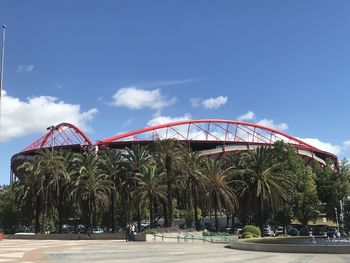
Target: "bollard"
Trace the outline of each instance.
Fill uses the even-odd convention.
[[[162,233],[162,242],[164,242],[164,235]]]
[[[180,236],[178,234],[177,238],[179,244],[180,241]]]
[[[0,241],[2,241],[4,237],[3,234],[2,230],[0,233]]]

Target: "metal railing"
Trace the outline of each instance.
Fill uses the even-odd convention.
[[[222,243],[226,244],[238,237],[230,236],[197,236],[192,234],[188,232],[185,232],[185,235],[181,236],[181,235],[174,236],[162,234],[154,234],[154,241],[157,241],[157,238],[160,238],[162,242],[164,242],[168,239],[176,240],[179,244],[183,239],[184,242],[188,242],[201,241],[204,243],[208,242],[209,243]]]

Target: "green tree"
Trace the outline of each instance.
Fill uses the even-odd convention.
[[[205,183],[206,177],[202,173],[201,169],[206,159],[197,152],[189,151],[184,155],[184,162],[182,168],[182,175],[179,179],[179,183],[185,203],[187,203],[187,210],[192,212],[193,210],[195,224],[195,228],[199,231],[200,225],[198,214],[198,210],[199,204],[200,194],[204,192]]]
[[[117,150],[109,150],[104,152],[104,153],[101,157],[101,161],[100,166],[102,171],[106,174],[108,178],[111,182],[113,186],[111,190],[110,197],[111,204],[110,211],[110,216],[111,222],[112,232],[116,232],[115,211],[116,195],[118,191],[123,183],[121,180],[122,176],[122,173],[125,173],[124,169],[125,167],[125,162],[122,155],[121,151]]]
[[[173,205],[174,195],[173,190],[174,192],[174,184],[176,180],[176,173],[175,175],[176,168],[180,166],[183,161],[183,157],[185,150],[184,146],[178,141],[174,139],[168,139],[164,140],[160,140],[156,141],[156,152],[157,158],[160,164],[164,170],[166,174],[167,194],[167,213],[164,215],[165,219],[165,226],[174,226],[174,209]]]
[[[18,227],[20,220],[20,211],[18,203],[17,204],[16,199],[15,192],[17,185],[16,181],[12,186],[6,186],[0,194],[0,223],[2,230],[6,233],[10,234],[14,234]]]
[[[88,219],[88,233],[92,233],[93,223],[93,218],[95,213],[101,210],[103,211],[107,210],[110,204],[110,194],[113,188],[113,185],[106,175],[100,169],[98,156],[92,151],[85,151],[81,154],[77,154],[74,159],[76,166],[76,171],[72,179],[72,186],[71,197],[78,201],[80,207],[81,207],[87,211]]]
[[[63,221],[64,214],[72,211],[67,211],[67,203],[70,203],[69,196],[69,189],[71,178],[74,172],[74,161],[73,163],[74,156],[73,152],[69,150],[64,149],[60,149],[58,152],[58,156],[60,156],[64,168],[65,174],[65,176],[61,176],[58,180],[59,187],[56,189],[56,196],[58,200],[57,203],[58,217],[59,233],[62,233],[62,229]]]
[[[230,186],[230,168],[225,169],[224,164],[221,160],[217,160],[207,159],[203,167],[203,173],[206,177],[206,183],[205,190],[207,201],[210,207],[214,209],[215,223],[216,230],[220,229],[219,228],[218,217],[218,211],[224,208],[233,211],[238,204],[238,201],[235,193]]]
[[[307,225],[310,220],[316,220],[319,213],[317,208],[319,203],[318,195],[315,180],[315,175],[313,172],[311,167],[305,167],[302,173],[297,174],[296,183],[296,191],[293,199],[294,209],[294,213],[298,219],[303,225]]]
[[[137,183],[140,181],[134,180],[133,179],[137,178],[136,174],[141,172],[149,165],[151,160],[152,160],[152,156],[149,151],[147,146],[137,145],[135,145],[130,148],[126,149],[127,153],[123,156],[127,159],[126,165],[127,164],[129,174],[130,174],[129,178],[129,182],[128,182],[132,190],[138,187]],[[142,202],[137,202],[133,204],[136,206],[137,210],[138,232],[139,231],[141,230],[141,226]],[[131,192],[129,193],[133,192],[135,191],[129,191]]]
[[[155,227],[154,214],[153,212],[155,204],[159,204],[161,200],[162,201],[166,201],[166,187],[163,180],[164,172],[160,171],[156,165],[150,166],[145,166],[141,172],[137,173],[135,178],[134,178],[137,182],[137,187],[135,190],[135,195],[139,203],[145,203],[146,200],[148,200],[150,217],[150,228]]]
[[[25,170],[33,175],[33,183],[37,183],[38,194],[41,194],[43,202],[42,215],[42,222],[41,233],[45,235],[47,228],[47,223],[48,203],[50,198],[49,193],[59,193],[60,183],[62,179],[67,177],[67,175],[62,157],[57,154],[57,152],[52,149],[45,149],[40,151],[35,157],[33,161],[26,161],[20,168]]]
[[[247,167],[243,169],[244,179],[247,185],[247,189],[246,193],[248,202],[253,209],[256,212],[259,226],[261,230],[265,221],[264,216],[265,213],[274,213],[287,201],[292,197],[294,188],[292,179],[289,174],[283,173],[284,162],[278,159],[276,155],[277,151],[272,148],[264,146],[261,146],[248,153],[247,160]]]

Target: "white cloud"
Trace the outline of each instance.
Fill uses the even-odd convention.
[[[334,145],[330,143],[326,142],[324,142],[316,138],[299,138],[303,141],[321,150],[325,151],[338,155],[342,152],[342,147],[338,145]]]
[[[148,108],[152,109],[159,110],[176,102],[176,97],[171,98],[165,97],[167,96],[162,95],[159,89],[149,90],[140,89],[135,87],[130,87],[125,87],[120,89],[112,96],[113,100],[113,105],[120,107],[126,107],[130,109],[139,109]]]
[[[350,148],[350,140],[346,140],[348,141],[344,141],[343,144],[345,148]]]
[[[280,123],[276,124],[272,119],[262,119],[258,121],[257,124],[260,125],[264,126],[281,131],[287,130],[288,129],[288,125],[285,123]]]
[[[147,125],[149,126],[153,126],[163,124],[179,121],[185,120],[189,120],[192,118],[191,114],[187,113],[183,116],[178,117],[162,116],[158,116],[148,121]]]
[[[135,84],[133,85],[137,86],[148,87],[157,87],[164,86],[181,85],[186,84],[188,83],[200,81],[202,79],[193,78],[189,78],[187,79],[169,80],[164,80],[149,82],[143,82]]]
[[[34,133],[43,133],[48,126],[58,124],[62,122],[68,122],[73,124],[85,131],[89,131],[90,127],[88,125],[98,110],[94,108],[87,111],[81,111],[80,105],[76,104],[69,104],[59,100],[54,97],[47,96],[31,97],[24,100],[10,96],[3,92],[2,104],[0,138],[0,143],[11,139]]]
[[[228,97],[226,96],[218,96],[220,97],[213,98],[213,97],[206,99],[201,102],[202,106],[207,109],[217,109],[221,106],[225,104],[228,100]]]
[[[244,121],[244,120],[248,121],[246,120],[251,120],[255,118],[255,113],[252,111],[248,111],[248,112],[242,115],[237,118],[239,121]]]
[[[17,72],[21,73],[24,72],[32,72],[34,70],[35,66],[36,65],[19,65],[17,69]]]
[[[192,107],[196,107],[200,106],[201,102],[201,99],[196,97],[197,98],[190,98],[190,102]]]

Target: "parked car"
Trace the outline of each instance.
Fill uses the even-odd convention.
[[[289,228],[289,230],[287,232],[288,235],[293,236],[298,236],[299,235],[299,231],[295,228]]]
[[[299,230],[299,236],[312,236],[312,230],[310,228],[306,227],[302,228]]]
[[[62,233],[65,234],[74,233],[74,227],[70,225],[66,224],[63,224],[62,227]]]
[[[328,228],[327,231],[327,236],[332,238],[339,237],[340,235],[339,230],[338,232],[337,228],[331,227],[332,228]]]
[[[100,227],[93,229],[93,234],[100,234],[104,233],[104,230]]]
[[[209,231],[216,231],[216,229],[213,223],[204,223],[204,229],[208,230]]]
[[[77,225],[74,232],[77,233],[87,233],[87,230],[85,226],[80,224],[78,225]]]
[[[275,228],[275,233],[276,237],[278,235],[284,234],[284,230],[283,227],[279,226],[280,227]]]
[[[265,237],[270,236],[274,236],[274,232],[271,227],[272,226],[266,225],[263,226],[262,236]]]
[[[327,236],[327,232],[322,228],[320,227],[316,227],[315,229],[314,227],[312,234],[315,236]]]
[[[235,227],[233,231],[233,234],[238,235],[238,234],[242,234],[243,232],[243,227]]]

